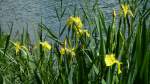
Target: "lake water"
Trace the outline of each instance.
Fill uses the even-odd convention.
[[[41,23],[41,18],[42,16],[42,20],[46,25],[51,26],[51,28],[55,31],[59,30],[58,29],[58,20],[56,14],[55,8],[60,9],[60,0],[0,0],[0,23],[2,27],[2,29],[8,31],[8,23],[9,23],[13,22],[15,31],[17,30],[21,31],[21,28],[22,30],[24,26],[26,28],[28,23],[28,28],[31,30],[28,32],[32,33],[37,27],[37,25],[40,21]],[[104,10],[104,13],[108,16],[105,18],[109,18],[111,14],[113,8],[117,8],[118,6],[118,0],[100,0],[99,6]],[[79,8],[79,4],[81,4],[83,0],[62,0],[63,2],[63,7],[67,7],[68,8],[65,13],[64,20],[70,15],[72,14],[69,12],[68,11],[73,9],[68,9],[75,5],[77,5]],[[96,0],[86,0],[84,1],[89,1],[89,3],[94,4],[92,3]]]

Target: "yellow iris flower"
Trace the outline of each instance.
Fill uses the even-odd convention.
[[[122,64],[122,63],[118,61],[115,57],[115,54],[106,54],[105,58],[105,62],[106,66],[111,66],[115,64],[115,62],[118,66],[118,74],[120,74],[121,73],[120,64]]]
[[[15,42],[17,43],[14,43],[16,52],[16,54],[18,54],[22,46],[21,45],[19,42]]]
[[[126,4],[122,4],[121,7],[124,14],[124,17],[128,16],[126,15],[128,14],[132,16],[133,18],[133,14],[131,10],[129,10],[129,6]]]
[[[45,42],[40,42],[40,43],[44,49],[52,50],[51,49],[52,47],[51,46],[47,41],[43,41]]]
[[[111,66],[116,63],[115,55],[113,54],[108,54],[105,56],[105,60],[106,66]]]
[[[81,29],[83,26],[82,22],[80,18],[81,17],[74,17],[73,16],[69,17],[69,19],[67,21],[67,26],[72,27],[75,29]],[[73,24],[74,24],[74,25],[73,26]]]
[[[60,54],[63,55],[65,54],[65,48],[61,48],[60,50]]]
[[[15,46],[16,54],[18,54],[19,53],[21,49],[28,50],[25,46],[22,46],[20,42],[15,42],[17,43],[13,43]]]

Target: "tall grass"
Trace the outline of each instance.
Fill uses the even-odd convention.
[[[74,16],[80,16],[85,30],[89,30],[90,36],[89,38],[86,34],[83,34],[77,30],[72,30],[72,28],[66,24],[62,27],[62,19],[67,9],[62,7],[63,1],[61,0],[61,11],[59,12],[57,8],[55,8],[57,17],[59,22],[60,22],[60,26],[58,34],[50,29],[44,23],[39,23],[39,28],[36,40],[33,45],[30,41],[28,30],[23,30],[23,34],[18,34],[19,39],[12,36],[13,25],[10,25],[10,33],[6,34],[2,32],[0,27],[0,82],[4,84],[13,84],[17,83],[30,84],[88,84],[149,84],[150,82],[150,35],[150,23],[149,25],[150,17],[150,8],[148,8],[149,0],[126,0],[128,1],[119,0],[120,5],[120,9],[122,11],[121,4],[128,4],[133,15],[120,16],[119,13],[115,14],[112,9],[112,19],[111,23],[107,23],[105,17],[106,17],[101,9],[98,5],[98,0],[96,0],[92,7],[92,10],[82,4],[81,5],[81,10],[75,7]],[[118,74],[118,69],[119,65],[115,64],[110,67],[106,66],[105,57],[109,54],[114,54],[116,59],[121,62],[121,72],[123,73]],[[51,40],[48,44],[52,47],[49,51],[46,46],[47,45],[43,46],[42,42],[46,41]],[[20,42],[19,47],[16,46],[16,42]],[[66,49],[62,55],[61,49]],[[16,53],[17,48],[18,48],[20,52]],[[81,11],[78,13],[75,11]],[[47,35],[43,35],[44,32]],[[73,26],[76,27],[77,25]]]

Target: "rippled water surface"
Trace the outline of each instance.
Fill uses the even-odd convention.
[[[0,23],[3,29],[6,30],[7,30],[8,26],[7,24],[11,22],[15,23],[14,24],[14,29],[16,30],[20,30],[24,27],[27,27],[27,23],[28,24],[28,28],[31,30],[30,33],[34,30],[32,29],[37,27],[37,25],[36,24],[40,22],[42,16],[42,20],[46,25],[50,25],[53,30],[57,31],[58,29],[58,21],[56,17],[56,13],[55,8],[60,9],[60,0],[0,0]],[[112,9],[118,6],[117,4],[117,0],[100,0],[99,6],[102,7],[102,8],[108,17],[105,18],[108,18],[110,16]],[[79,4],[81,4],[83,0],[63,0],[63,7],[67,7],[67,11],[65,12],[65,17],[69,17],[68,16],[72,14],[69,12],[68,11],[74,11],[70,8],[75,5],[79,6]],[[92,3],[96,0],[88,0],[91,1],[88,3],[94,4]],[[65,20],[67,18],[64,18],[64,19]]]

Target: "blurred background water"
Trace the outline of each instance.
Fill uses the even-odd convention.
[[[22,31],[23,27],[25,28],[29,27],[27,28],[31,31],[28,32],[32,35],[32,32],[37,28],[37,24],[41,22],[41,17],[44,24],[45,23],[46,25],[51,27],[52,29],[53,30],[57,32],[58,30],[58,20],[56,15],[56,11],[55,8],[58,9],[60,9],[60,6],[61,0],[0,0],[0,24],[2,28],[2,30],[7,32],[8,30],[8,23],[12,23],[13,21],[14,27],[14,32],[18,30],[21,31]],[[89,6],[95,3],[93,2],[97,0],[62,0],[62,7],[67,8],[65,13],[64,16],[63,21],[64,23],[66,19],[70,14],[71,16],[71,12],[68,11],[73,11],[73,7],[76,5],[78,8],[84,2],[82,1],[87,1]],[[101,7],[105,14],[107,21],[111,20],[110,19],[111,13],[113,8],[118,8],[118,0],[99,0],[99,1],[98,5]]]

